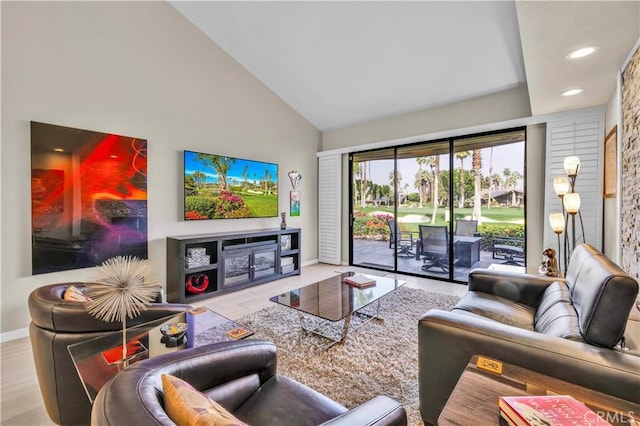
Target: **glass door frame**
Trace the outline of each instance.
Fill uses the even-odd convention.
[[[454,275],[455,269],[454,250],[454,209],[454,181],[453,177],[454,167],[455,141],[518,131],[524,132],[523,181],[524,201],[523,205],[525,222],[524,229],[524,242],[525,264],[526,266],[527,214],[527,126],[521,127],[510,128],[465,135],[455,136],[427,141],[414,142],[410,144],[356,151],[348,153],[348,179],[349,183],[348,200],[348,239],[349,254],[348,258],[350,266],[361,266],[371,269],[425,278],[462,284],[468,284],[467,281],[455,280]],[[353,227],[354,223],[353,174],[353,159],[354,155],[393,149],[393,172],[397,172],[398,160],[398,149],[411,146],[440,143],[448,142],[449,148],[449,167],[448,204],[442,207],[448,208],[450,216],[448,224],[449,264],[449,270],[448,277],[434,276],[398,270],[398,261],[397,250],[393,255],[393,270],[366,265],[354,264],[354,240]],[[393,216],[397,217],[400,198],[398,188],[398,182],[394,179],[393,196]],[[399,227],[396,221],[394,236],[397,244]]]

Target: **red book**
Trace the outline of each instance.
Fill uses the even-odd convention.
[[[147,352],[147,348],[138,340],[134,340],[127,343],[127,359],[131,360]],[[113,348],[101,353],[108,365],[116,364],[122,362],[122,345]]]
[[[586,426],[611,425],[597,414],[583,403],[568,395],[545,395],[543,396],[509,396],[499,397],[498,402],[501,416],[511,424],[518,426],[564,426],[575,425]]]

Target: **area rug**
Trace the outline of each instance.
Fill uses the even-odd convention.
[[[418,357],[417,326],[419,318],[430,309],[450,310],[459,298],[412,288],[402,287],[382,299],[381,314],[384,320],[373,320],[354,332],[350,332],[346,340],[326,350],[328,340],[301,330],[298,312],[277,304],[241,318],[238,322],[252,328],[256,334],[252,337],[266,339],[274,342],[278,350],[278,373],[303,383],[347,407],[351,408],[379,395],[386,395],[402,403],[408,413],[409,425],[423,425],[419,413],[418,384]],[[340,330],[343,323],[336,323]]]

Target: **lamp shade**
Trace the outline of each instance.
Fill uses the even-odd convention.
[[[564,217],[562,213],[551,213],[549,216],[549,220],[551,227],[554,232],[554,233],[559,234],[563,232],[564,230]]]
[[[565,195],[563,199],[564,207],[568,213],[574,215],[579,211],[581,202],[580,197],[578,193],[573,192]]]
[[[561,196],[561,197],[568,193],[570,189],[570,183],[568,178],[563,176],[559,177],[557,177],[553,179],[553,185],[556,195]]]
[[[569,177],[573,177],[577,175],[579,170],[580,164],[580,160],[578,156],[568,156],[570,157],[565,157],[564,162],[564,167],[565,171]]]

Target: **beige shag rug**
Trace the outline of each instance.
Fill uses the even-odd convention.
[[[274,342],[278,349],[278,373],[303,383],[349,408],[362,403],[378,395],[386,395],[402,403],[409,417],[408,425],[422,425],[419,410],[418,388],[417,327],[419,318],[430,309],[450,310],[459,299],[455,296],[439,294],[406,287],[402,287],[382,299],[381,314],[384,320],[373,320],[356,331],[350,333],[345,341],[326,350],[327,339],[302,331],[297,311],[278,305],[273,306],[243,317],[237,321],[255,330],[254,338],[262,338]],[[335,325],[342,330],[342,321]]]

